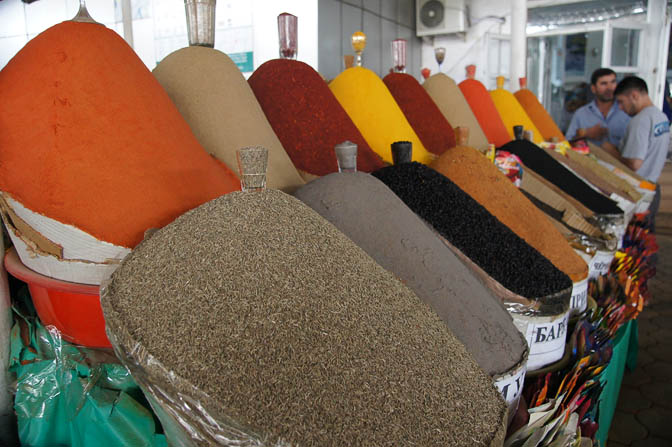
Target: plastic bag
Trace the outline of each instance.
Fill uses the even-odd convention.
[[[52,326],[44,327],[37,318],[24,316],[15,309],[15,323],[11,331],[10,371],[16,375],[14,408],[17,416],[19,436],[22,446],[115,446],[162,447],[167,445],[165,436],[157,431],[157,424],[142,394],[126,368],[122,366],[110,351],[84,348],[70,344],[62,339],[58,330]]]

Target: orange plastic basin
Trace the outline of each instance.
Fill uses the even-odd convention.
[[[44,325],[53,325],[60,331],[63,338],[72,343],[89,347],[112,347],[105,333],[105,324],[100,303],[99,292],[99,286],[87,285],[58,280],[39,274],[28,268],[21,262],[14,247],[7,252],[5,259],[5,268],[13,276],[27,283],[36,310]]]

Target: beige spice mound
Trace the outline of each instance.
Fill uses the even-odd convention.
[[[254,193],[230,193],[189,212],[156,233],[134,250],[115,272],[101,299],[109,331],[130,334],[129,344],[137,342],[168,369],[209,395],[208,408],[260,433],[266,446],[282,440],[293,446],[397,446],[401,445],[446,446],[502,445],[505,430],[506,406],[490,379],[437,315],[405,286],[375,262],[342,233],[301,202],[276,190]]]
[[[238,173],[236,150],[248,146],[262,146],[268,149],[267,185],[290,193],[304,183],[267,119],[252,90],[234,62],[223,52],[207,47],[192,46],[175,51],[163,59],[152,72],[154,76],[165,90],[201,144],[209,153]]]

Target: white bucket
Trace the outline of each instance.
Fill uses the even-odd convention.
[[[527,369],[527,362],[523,362],[521,364],[510,371],[494,378],[494,383],[496,387],[502,395],[508,407],[509,424],[517,411],[524,384],[525,376]]]
[[[564,352],[567,333],[567,328],[570,310],[558,315],[542,316],[530,316],[518,313],[510,312],[516,326],[524,335],[530,349],[527,366],[527,371],[533,371],[555,362],[564,356]]]
[[[615,251],[597,250],[595,254],[592,258],[589,264],[589,278],[596,278],[607,273],[615,255]]]
[[[587,305],[588,289],[588,283],[589,277],[587,277],[580,281],[573,283],[573,287],[572,292],[570,303],[570,314],[578,314],[582,312],[586,309]]]

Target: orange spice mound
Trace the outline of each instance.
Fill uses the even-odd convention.
[[[498,147],[511,141],[511,137],[504,124],[490,94],[482,83],[474,79],[466,79],[458,85],[479,123],[489,142],[494,144]]]
[[[585,279],[588,274],[588,266],[579,255],[575,253],[563,236],[543,213],[534,206],[497,168],[475,149],[465,146],[458,146],[449,149],[430,166],[450,179],[473,198],[483,205],[486,209],[514,232],[548,259],[575,282]]]
[[[532,91],[526,88],[522,88],[513,94],[514,95],[542,135],[545,140],[550,141],[553,137],[560,141],[564,141],[565,137],[556,124],[553,119],[538,100]]]
[[[7,192],[29,209],[66,224],[75,226],[101,240],[125,247],[133,247],[141,242],[145,229],[164,226],[189,209],[240,187],[235,174],[204,151],[168,96],[134,52],[119,35],[101,25],[67,21],[50,28],[33,39],[14,57],[0,73],[0,190]]]

